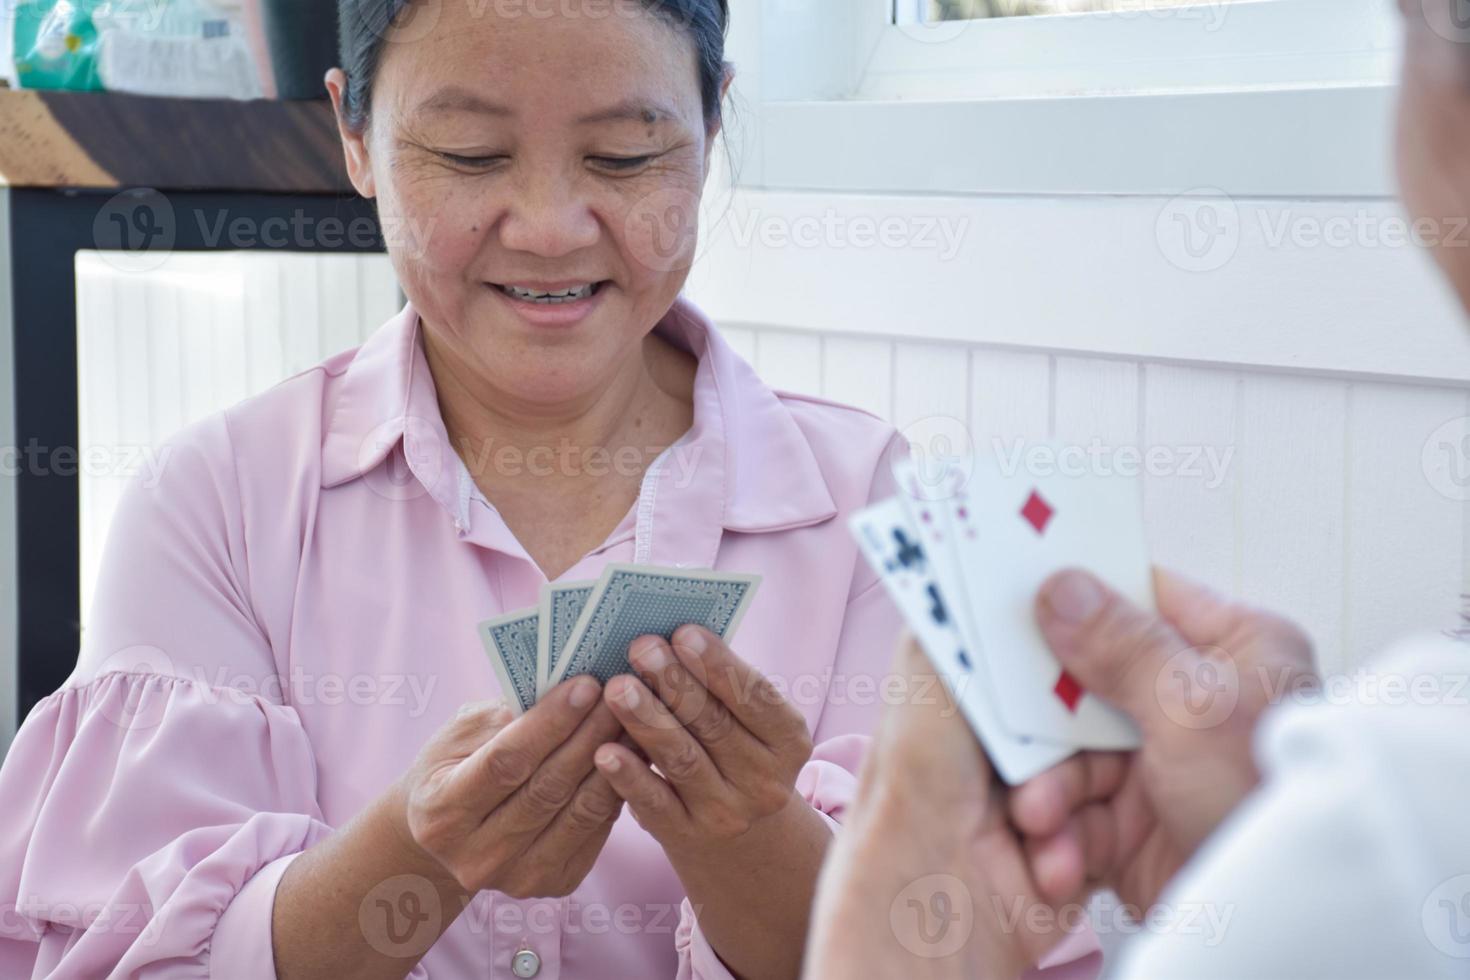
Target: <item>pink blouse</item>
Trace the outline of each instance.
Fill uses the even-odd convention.
[[[36,706],[18,733],[0,775],[0,977],[273,977],[271,919],[275,888],[290,862],[359,812],[408,767],[423,744],[463,703],[501,695],[475,629],[477,622],[535,603],[545,577],[472,481],[447,439],[412,308],[404,309],[359,349],[343,353],[179,434],[157,485],[133,484],[117,511],[77,668],[63,688]],[[892,426],[855,409],[769,390],[697,310],[681,299],[657,329],[698,357],[693,428],[651,466],[629,517],[563,578],[594,579],[609,561],[756,571],[765,581],[738,633],[736,649],[779,683],[805,714],[818,746],[797,787],[811,805],[836,822],[852,795],[866,734],[874,727],[901,620],[850,540],[844,517],[893,491],[884,456],[898,443]],[[510,979],[517,950],[534,951],[542,978],[726,978],[661,850],[625,810],[592,872],[569,898],[522,901],[482,892],[420,961],[413,977]],[[1096,972],[1095,938],[1084,933],[1051,957],[1084,976]],[[383,914],[410,916],[430,910],[393,907]]]

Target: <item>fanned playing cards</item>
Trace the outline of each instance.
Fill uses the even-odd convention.
[[[1042,636],[1034,616],[1037,591],[1051,574],[1073,567],[1089,570],[1135,604],[1152,609],[1151,573],[1144,534],[1139,480],[1114,474],[1006,471],[996,459],[948,459],[901,463],[895,471],[902,493],[855,516],[850,524],[864,553],[982,741],[997,771],[1008,784],[1023,782],[1081,749],[1122,750],[1138,746],[1138,732],[1125,715],[1086,691],[1057,661]]]
[[[623,564],[609,564],[597,581],[554,583],[543,586],[538,606],[489,620],[479,626],[482,642],[513,709],[523,713],[550,689],[570,677],[588,674],[603,684],[619,674],[632,672],[627,655],[630,644],[643,635],[659,635],[669,640],[676,629],[687,624],[700,625],[728,642],[733,636],[761,581],[758,575]]]

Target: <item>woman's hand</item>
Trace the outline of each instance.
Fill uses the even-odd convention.
[[[738,658],[718,637],[696,626],[683,626],[674,635],[672,647],[659,637],[642,637],[630,646],[630,661],[639,676],[618,676],[608,683],[604,697],[631,739],[653,766],[626,744],[607,744],[597,751],[596,764],[641,824],[663,847],[694,905],[705,937],[735,975],[768,978],[797,975],[816,877],[831,835],[822,819],[795,790],[795,780],[814,748],[804,718],[759,671]]]
[[[1033,863],[1006,818],[1007,798],[971,730],[915,641],[908,639],[901,648],[895,671],[914,695],[887,710],[867,759],[859,795],[822,875],[807,962],[807,975],[833,980],[873,977],[968,980],[1019,976],[1065,937],[1069,918],[1044,899],[1038,878],[1048,870]],[[1059,882],[1049,881],[1049,891],[1059,891]]]
[[[597,764],[640,822],[667,850],[687,854],[737,841],[762,822],[800,801],[794,791],[795,778],[812,753],[812,741],[803,718],[758,671],[735,656],[723,642],[699,627],[687,626],[676,632],[672,649],[660,636],[642,637],[630,646],[630,660],[640,677],[620,676],[609,682],[604,698],[632,740],[659,769],[656,774],[628,745],[607,745],[597,753]]]
[[[1051,885],[1059,892],[1075,891],[1083,883],[1112,886],[1127,903],[1147,910],[1180,867],[1260,779],[1252,757],[1252,738],[1261,715],[1272,702],[1318,684],[1310,642],[1301,630],[1283,618],[1232,602],[1162,570],[1154,574],[1158,616],[1135,607],[1085,572],[1063,572],[1044,585],[1037,606],[1038,623],[1060,661],[1088,690],[1121,708],[1139,725],[1143,744],[1136,754],[1085,754],[1072,758],[1017,790],[1012,803],[1012,820],[1027,834],[1034,852],[1053,870]]]
[[[468,895],[488,888],[516,898],[564,896],[575,889],[592,867],[620,811],[621,799],[592,765],[596,748],[619,734],[619,722],[601,701],[599,685],[590,677],[578,677],[557,687],[517,720],[503,705],[469,705],[429,741],[403,782],[404,828],[411,842],[440,865]]]

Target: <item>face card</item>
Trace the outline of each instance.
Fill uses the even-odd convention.
[[[996,699],[1006,726],[1016,733],[1079,748],[1122,750],[1138,747],[1138,730],[1124,714],[1085,691],[1069,673],[1063,671],[1042,636],[1035,617],[1036,596],[1041,585],[1055,572],[1076,566],[1092,572],[1132,602],[1153,609],[1152,584],[1141,510],[1141,488],[1137,479],[1116,476],[1051,474],[1035,476],[1022,469],[1006,475],[994,460],[980,460],[967,498],[956,505],[961,561],[978,638],[1001,693]]]
[[[536,651],[540,617],[537,609],[518,611],[480,624],[479,631],[488,656],[511,708],[519,715],[534,705],[538,697]]]
[[[539,688],[537,696],[544,696],[549,688],[549,679],[555,671],[561,655],[566,649],[573,629],[596,585],[595,581],[546,584],[542,587],[540,595],[540,627],[538,635],[537,664]]]
[[[656,634],[670,640],[674,631],[685,624],[698,624],[728,642],[749,605],[760,582],[760,576],[704,570],[671,569],[613,563],[607,567],[589,597],[547,686],[552,687],[569,677],[588,673],[604,684],[616,675],[632,672],[628,658],[628,646],[640,636]]]
[[[849,523],[866,559],[879,574],[886,589],[983,744],[998,773],[1009,785],[1019,784],[1070,756],[1069,747],[1014,738],[1000,723],[989,693],[975,669],[933,574],[919,536],[909,522],[902,499],[894,498],[855,514]]]

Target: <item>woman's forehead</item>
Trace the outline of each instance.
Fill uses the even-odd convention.
[[[657,125],[701,118],[701,97],[694,41],[638,3],[587,6],[586,11],[609,11],[602,14],[580,13],[578,4],[546,5],[535,15],[519,4],[447,2],[431,25],[410,20],[411,33],[385,44],[379,76],[379,87],[391,87],[397,108],[409,112],[468,113],[507,117],[552,109],[578,123],[628,121]]]

